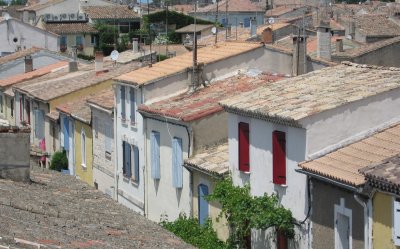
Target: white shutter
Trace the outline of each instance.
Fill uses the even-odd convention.
[[[400,244],[400,199],[395,199],[394,202],[393,208],[394,208],[393,219],[394,225],[393,223],[394,235],[393,241],[394,240],[396,246],[399,246]]]

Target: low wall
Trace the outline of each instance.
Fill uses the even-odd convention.
[[[9,179],[16,181],[30,181],[30,129],[22,129],[11,127],[0,127],[0,178]]]

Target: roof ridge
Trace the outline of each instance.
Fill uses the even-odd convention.
[[[361,68],[375,69],[380,70],[398,71],[400,71],[400,68],[394,67],[381,66],[365,64],[360,64],[348,61],[342,61],[341,63],[342,65],[354,67]]]

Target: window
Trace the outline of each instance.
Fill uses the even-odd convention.
[[[156,131],[152,131],[151,134],[151,142],[150,140],[151,146],[151,175],[153,179],[160,179],[160,133]]]
[[[172,162],[173,168],[172,166],[173,174],[173,186],[176,188],[182,188],[183,186],[183,159],[182,146],[182,142],[181,138],[175,137],[172,140],[172,147],[173,151],[172,156]]]
[[[0,95],[0,113],[3,113],[3,97],[4,96]]]
[[[393,235],[393,240],[396,246],[400,246],[400,199],[398,198],[397,197],[394,201],[393,210],[393,223],[394,221],[393,230],[394,230]]]
[[[92,45],[96,45],[97,43],[97,39],[96,35],[93,35],[92,33],[91,38],[91,43]]]
[[[128,143],[124,141],[123,142],[123,175],[128,178],[131,178],[134,182],[138,183],[139,181],[139,151],[137,146],[132,146]],[[132,172],[132,165],[133,167],[133,175]],[[133,155],[132,153],[133,150]],[[133,161],[133,166],[132,164]]]
[[[133,125],[135,122],[135,110],[136,112],[135,107],[135,92],[133,88],[130,88],[130,121]]]
[[[27,124],[30,124],[30,104],[29,100],[26,100],[25,102],[25,106],[27,117],[27,119],[25,120]]]
[[[112,129],[110,124],[105,124],[105,129],[104,127],[105,135],[105,154],[107,159],[110,160],[111,160],[112,142]]]
[[[249,137],[249,124],[247,123],[240,122],[238,126],[238,135],[239,149],[238,153],[239,157],[239,169],[240,171],[249,172],[250,170],[250,160],[249,156],[250,152]]]
[[[199,224],[204,225],[209,216],[209,207],[208,202],[204,197],[208,195],[209,194],[208,187],[207,185],[201,184],[198,187],[198,200]]]
[[[285,132],[277,131],[273,131],[272,136],[272,142],[273,164],[273,183],[276,184],[282,184],[282,185],[286,184],[286,145]]]
[[[82,36],[76,36],[76,46],[83,45],[83,41]]]
[[[10,99],[10,111],[11,117],[14,117],[14,99]]]
[[[67,37],[65,36],[61,36],[60,39],[60,45],[62,46],[66,46],[67,44]]]
[[[125,86],[120,86],[121,96],[121,117],[124,121],[125,120],[126,114],[126,105],[125,107],[126,103],[125,99],[126,97],[125,90]]]
[[[42,110],[36,109],[35,111],[34,109],[35,123],[35,134],[36,138],[40,140],[44,138],[44,111]]]
[[[64,117],[63,122],[63,129],[64,145],[64,149],[67,151],[69,151],[69,121],[67,117]]]
[[[20,109],[19,107],[20,110],[19,117],[20,115],[19,119],[20,117],[20,122],[23,122],[23,96],[20,96],[19,101],[20,102],[19,105]]]
[[[82,128],[81,135],[81,163],[83,167],[86,167],[86,135],[84,130]]]

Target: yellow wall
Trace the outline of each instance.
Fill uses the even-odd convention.
[[[399,249],[400,247],[396,247],[393,242],[392,237],[392,228],[393,204],[393,200],[392,196],[384,193],[376,192],[373,199],[373,248],[382,249]]]
[[[215,185],[215,178],[213,178],[208,175],[195,171],[193,171],[193,216],[198,218],[198,185],[202,183],[208,186],[210,195],[214,191]],[[212,220],[214,229],[217,233],[219,239],[225,241],[229,238],[229,232],[226,219],[224,217],[220,218],[218,223],[216,220],[221,211],[221,207],[219,203],[211,202],[209,205],[209,214]]]
[[[113,82],[112,80],[108,80],[98,84],[67,94],[53,100],[49,101],[50,109],[50,111],[54,110],[58,105],[78,99],[79,99],[92,93],[98,92],[110,88]]]
[[[74,138],[75,142],[75,163],[76,175],[83,181],[93,186],[93,176],[92,157],[93,153],[92,152],[92,130],[90,126],[81,122],[82,121],[75,120],[74,124],[75,124]],[[86,136],[85,142],[86,150],[86,168],[82,164],[82,156],[81,137],[81,133],[84,129]]]

